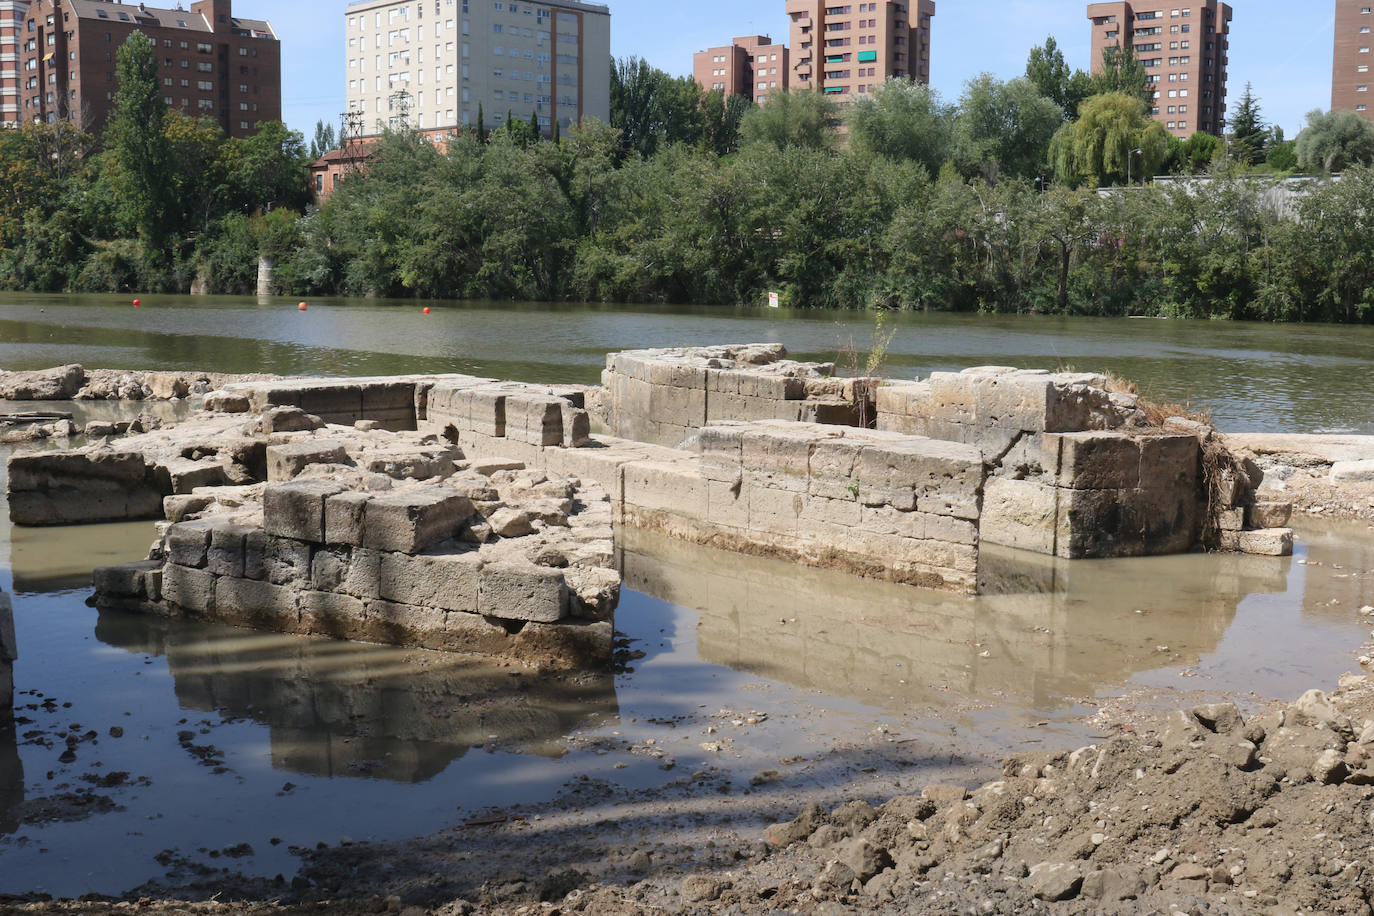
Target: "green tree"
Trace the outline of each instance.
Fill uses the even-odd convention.
[[[1027,61],[1025,76],[1035,87],[1040,95],[1051,99],[1059,106],[1068,120],[1076,120],[1078,107],[1082,100],[1093,94],[1092,78],[1082,70],[1070,70],[1055,39],[1051,36],[1046,38],[1045,45],[1032,48]]]
[[[1222,151],[1223,144],[1221,139],[1203,131],[1197,131],[1186,140],[1173,136],[1169,136],[1169,153],[1166,167],[1169,172],[1181,174],[1198,174],[1206,171]]]
[[[1129,94],[1117,92],[1092,97],[1080,105],[1080,120],[1065,125],[1055,134],[1051,147],[1051,156],[1058,178],[1069,186],[1093,181],[1099,186],[1126,182],[1127,176],[1140,177],[1156,173],[1168,155],[1168,137],[1162,126],[1146,116],[1144,103]]]
[[[1064,112],[1054,100],[1041,94],[1035,84],[1028,79],[1018,78],[1005,83],[986,73],[968,82],[959,103],[954,129],[955,161],[963,174],[994,180],[1001,176],[1036,178],[1047,176],[1049,145],[1056,131],[1064,122]]]
[[[1298,164],[1295,141],[1286,141],[1280,140],[1269,147],[1266,156],[1266,164],[1272,171],[1280,173],[1290,173],[1297,170]]]
[[[1149,106],[1153,97],[1153,86],[1149,80],[1147,71],[1135,55],[1132,45],[1106,47],[1102,51],[1102,69],[1091,75],[1092,94],[1123,93],[1137,98]]]
[[[817,150],[832,150],[837,142],[838,106],[821,93],[808,90],[772,93],[767,104],[749,110],[742,120],[741,129],[742,145],[767,145],[779,150],[794,148]]]
[[[940,99],[939,94],[929,86],[904,79],[889,79],[853,104],[846,121],[853,149],[898,160],[909,160],[924,166],[928,173],[934,175],[951,154],[954,110]],[[796,93],[799,98],[808,93]],[[809,93],[814,99],[819,93]]]
[[[118,48],[116,69],[116,89],[112,114],[106,129],[105,141],[113,153],[114,184],[119,204],[129,224],[135,227],[152,260],[166,260],[170,243],[168,215],[173,208],[172,155],[164,130],[166,107],[161,90],[157,61],[152,41],[141,32],[136,31]]]
[[[695,144],[700,142],[704,129],[700,86],[690,77],[676,78],[651,66],[642,58],[631,57],[611,62],[611,125],[620,130],[625,154],[634,153],[644,158],[650,158],[663,146],[679,143]]]
[[[1255,165],[1263,161],[1271,131],[1262,119],[1259,101],[1254,96],[1251,84],[1247,82],[1234,115],[1230,119],[1230,157],[1241,164]]]
[[[1312,171],[1340,172],[1351,166],[1374,164],[1374,126],[1354,112],[1314,110],[1307,115],[1307,126],[1296,139],[1295,151],[1298,164],[1302,169]]]
[[[753,103],[745,97],[735,94],[726,95],[721,89],[706,92],[701,101],[703,121],[703,145],[720,157],[738,151],[742,121],[749,110],[753,107]]]
[[[309,152],[311,161],[314,161],[335,148],[336,139],[334,127],[322,120],[318,120],[315,129]]]

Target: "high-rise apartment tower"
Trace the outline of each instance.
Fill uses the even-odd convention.
[[[790,44],[792,63],[792,87],[819,90],[844,102],[868,93],[889,77],[902,77],[928,84],[930,76],[930,29],[935,10],[934,0],[875,0],[871,2],[839,3],[833,0],[786,0],[786,11],[790,19]]]
[[[480,110],[487,130],[503,125],[507,117],[528,122],[533,114],[546,136],[557,122],[563,129],[587,117],[610,121],[610,8],[571,0],[360,0],[347,7],[347,108],[363,115],[364,133],[374,135],[403,123],[427,133],[437,134],[477,125]]]
[[[1370,86],[1374,81],[1371,77],[1370,68],[1374,38],[1374,0],[1336,0],[1331,107],[1332,111],[1355,111],[1365,118],[1374,119],[1374,112],[1370,106]]]
[[[111,114],[115,94],[117,51],[132,32],[143,32],[154,44],[165,103],[189,115],[212,118],[231,136],[242,137],[255,133],[258,122],[281,120],[280,43],[269,22],[234,17],[230,0],[199,0],[186,9],[161,9],[113,0],[32,0],[20,17],[17,59],[19,121],[67,119],[97,133]],[[9,12],[0,9],[0,23],[8,23]]]
[[[1199,130],[1221,137],[1225,124],[1229,24],[1233,16],[1230,6],[1217,0],[1191,0],[1191,6],[1163,7],[1147,2],[1104,2],[1088,4],[1087,14],[1092,23],[1092,73],[1103,69],[1103,51],[1110,47],[1131,47],[1145,69],[1154,90],[1151,116],[1175,136],[1186,138]]]
[[[712,48],[695,53],[693,63],[693,76],[705,91],[720,89],[727,95],[739,95],[763,105],[771,93],[788,91],[791,81],[789,49],[785,45],[775,44],[769,36],[735,37],[729,46]]]

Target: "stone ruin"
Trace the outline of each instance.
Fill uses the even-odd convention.
[[[613,567],[612,522],[718,548],[969,595],[978,591],[979,549],[983,541],[1065,558],[1157,555],[1206,548],[1279,555],[1293,550],[1285,506],[1255,502],[1259,468],[1227,457],[1210,428],[1181,418],[1154,421],[1135,395],[1111,392],[1102,376],[986,367],[901,382],[835,378],[833,364],[792,363],[778,344],[611,353],[600,388],[533,385],[458,375],[233,382],[205,395],[205,410],[180,423],[71,450],[17,455],[10,460],[10,511],[17,524],[63,524],[133,518],[165,518],[163,536],[146,563],[99,572],[98,603],[275,629],[581,664],[608,660],[619,578]]]

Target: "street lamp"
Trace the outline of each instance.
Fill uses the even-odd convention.
[[[1132,176],[1132,161],[1134,156],[1138,154],[1143,154],[1143,149],[1138,148],[1128,151],[1128,186],[1133,185]]]

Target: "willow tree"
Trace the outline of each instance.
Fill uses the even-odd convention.
[[[1168,135],[1162,126],[1147,116],[1145,104],[1135,96],[1126,93],[1114,92],[1091,97],[1079,106],[1079,121],[1065,125],[1055,134],[1051,146],[1051,161],[1061,182],[1075,187],[1089,181],[1104,186],[1125,182],[1127,178],[1156,174],[1168,156]]]

